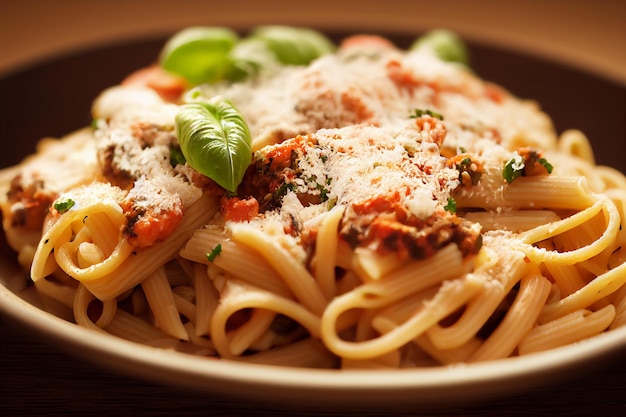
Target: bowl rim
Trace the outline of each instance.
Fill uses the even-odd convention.
[[[95,364],[125,375],[213,394],[218,393],[259,400],[268,395],[263,389],[273,389],[274,397],[279,396],[288,401],[315,401],[344,404],[374,404],[383,399],[416,403],[432,402],[451,396],[450,389],[464,387],[464,392],[453,391],[457,401],[481,396],[503,394],[511,390],[548,382],[551,376],[558,380],[575,366],[608,356],[626,347],[626,326],[612,330],[586,340],[558,348],[523,356],[468,364],[458,364],[438,367],[395,370],[334,370],[281,367],[207,358],[140,344],[78,326],[37,307],[10,290],[4,285],[0,285],[0,315],[35,332],[38,337],[47,337],[46,343],[55,345],[58,349],[71,352]]]

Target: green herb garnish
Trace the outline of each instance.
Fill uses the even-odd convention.
[[[297,188],[297,186],[293,183],[281,183],[276,189],[273,194],[272,197],[275,201],[278,201],[287,194],[288,191],[292,191],[295,192]]]
[[[259,39],[263,41],[281,63],[292,65],[307,65],[313,60],[323,55],[333,52],[336,46],[322,33],[312,29],[277,25],[269,25],[255,28],[251,34],[251,39]]]
[[[218,96],[207,102],[196,102],[183,105],[175,119],[176,132],[181,150],[187,162],[191,167],[215,181],[218,185],[231,192],[235,192],[252,160],[251,137],[247,124],[239,110],[229,101]]]
[[[441,115],[441,114],[428,109],[423,109],[425,110],[419,109],[415,109],[413,114],[412,114],[408,117],[413,118],[418,118],[424,116],[422,115],[427,115],[436,118],[440,120],[443,120],[443,115]]]
[[[221,244],[217,244],[212,250],[211,252],[206,254],[207,259],[211,262],[213,262],[217,256],[221,253],[222,249],[222,248]]]
[[[411,45],[410,49],[416,49],[426,47],[434,51],[441,60],[449,62],[453,62],[467,65],[469,61],[467,47],[462,39],[454,32],[444,29],[435,29],[426,33],[420,37]]]
[[[75,205],[75,201],[71,199],[55,202],[53,206],[56,211],[60,214],[63,214],[69,210]]]
[[[515,153],[515,156],[506,163],[502,172],[503,177],[508,183],[512,183],[516,179],[521,176],[522,176],[525,165],[524,161],[521,155]]]
[[[159,61],[162,68],[185,79],[192,85],[217,82],[226,80],[235,82],[257,74],[262,70],[284,64],[291,65],[308,65],[313,59],[336,50],[334,43],[320,32],[312,29],[277,25],[255,27],[247,38],[242,38],[234,31],[226,27],[198,26],[184,29],[174,34],[166,43],[161,52]]]
[[[451,213],[456,213],[456,202],[453,197],[448,197],[448,199],[447,203],[444,207],[445,210]]]
[[[553,169],[553,166],[544,158],[540,158],[536,161],[540,164],[546,168],[546,170],[549,174],[552,173]]]
[[[191,27],[182,30],[171,37],[165,45],[160,56],[160,63],[163,68],[186,79],[190,84],[197,84],[222,80],[232,64],[228,54],[239,39],[238,35],[230,29],[221,27]]]
[[[515,152],[514,157],[505,164],[503,171],[503,178],[509,183],[521,176],[532,176],[550,174],[553,170],[553,166],[535,150],[525,148],[519,152]]]

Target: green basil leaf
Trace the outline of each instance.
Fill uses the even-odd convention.
[[[160,65],[165,69],[184,78],[192,84],[198,84],[219,81],[229,69],[231,64],[229,56],[229,52],[237,42],[239,38],[235,32],[227,28],[217,27],[191,27],[178,32],[167,41],[160,55]]]
[[[71,199],[66,199],[68,200],[56,201],[53,206],[56,211],[60,214],[63,214],[68,211],[75,205],[75,201]]]
[[[270,69],[280,65],[275,55],[269,48],[265,42],[260,39],[252,38],[246,38],[237,43],[230,52],[229,56],[231,63],[225,75],[225,79],[232,81],[239,81],[248,77],[256,75],[265,69]]]
[[[235,192],[252,160],[251,137],[248,126],[242,115],[230,101],[218,96],[208,102],[196,102],[183,105],[175,119],[176,132],[181,149],[188,164],[199,172],[214,180],[218,185],[231,192]]]
[[[325,54],[332,53],[335,49],[335,45],[324,35],[314,29],[275,25],[256,27],[251,33],[251,38],[263,40],[279,61],[285,64],[294,65],[307,65],[313,60]]]
[[[430,47],[442,61],[453,62],[468,65],[469,60],[467,47],[461,38],[455,33],[451,31],[443,29],[435,29],[428,32],[419,38],[411,45],[410,49],[417,49],[423,47]]]

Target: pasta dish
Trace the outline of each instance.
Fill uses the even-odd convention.
[[[311,29],[264,25],[243,36],[225,28],[188,28],[169,39],[156,63],[139,70],[95,98],[92,109],[93,124],[59,139],[42,138],[35,153],[18,165],[0,170],[2,223],[6,238],[46,307],[80,326],[154,347],[214,358],[273,365],[324,368],[411,368],[476,362],[524,355],[582,341],[626,324],[626,177],[618,170],[596,164],[589,141],[580,130],[555,131],[551,120],[534,101],[518,98],[502,87],[482,79],[468,67],[466,48],[453,33],[440,30],[423,35],[410,48],[400,48],[379,35],[352,35],[335,44]]]

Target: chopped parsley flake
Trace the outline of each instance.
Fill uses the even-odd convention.
[[[327,186],[317,183],[316,184],[317,191],[318,189],[320,193],[320,198],[322,202],[326,202],[329,198],[328,195],[330,191],[325,187]],[[332,177],[331,179],[330,177],[326,179],[326,185],[330,185],[332,181]]]
[[[69,210],[75,205],[75,201],[71,199],[67,199],[67,200],[55,202],[53,206],[56,211],[60,214],[63,214]]]
[[[452,213],[456,213],[456,202],[452,197],[448,197],[448,200],[446,206],[444,206],[444,209],[449,212]]]
[[[553,166],[535,150],[529,149],[524,149],[519,152],[515,152],[514,157],[505,164],[503,171],[503,178],[509,183],[510,183],[520,176],[532,176],[550,174],[553,170]]]
[[[272,196],[274,200],[279,201],[286,195],[288,191],[290,191],[294,192],[297,190],[297,186],[293,183],[281,183],[274,192]]]
[[[427,115],[436,118],[440,120],[443,120],[443,115],[441,115],[441,114],[428,109],[423,110],[419,109],[414,109],[414,114],[410,115],[410,118],[418,118],[424,115]]]
[[[503,171],[503,178],[509,183],[513,182],[514,180],[522,175],[525,165],[522,156],[516,153],[514,157],[505,164]]]
[[[544,158],[540,158],[536,161],[539,163],[546,168],[546,169],[548,173],[552,173],[553,169],[553,166]]]
[[[211,252],[206,254],[207,258],[210,262],[213,262],[217,256],[221,253],[222,249],[222,248],[221,244],[217,244],[212,250]]]

